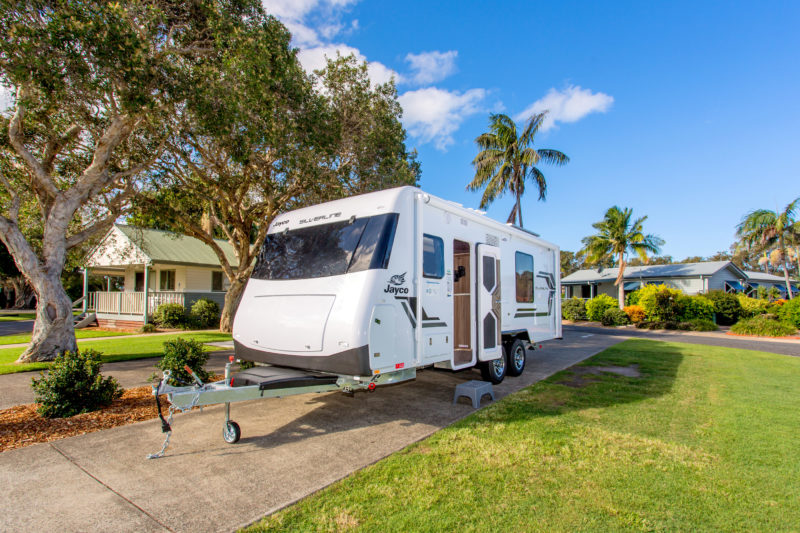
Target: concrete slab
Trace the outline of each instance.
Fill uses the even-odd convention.
[[[146,461],[145,455],[159,450],[163,439],[156,420],[57,441],[62,457],[53,456],[53,447],[46,444],[0,453],[0,469],[7,495],[2,501],[4,518],[18,530],[43,530],[58,516],[59,531],[143,530],[161,525],[173,531],[229,531],[250,523],[427,436],[474,411],[466,398],[455,405],[451,404],[455,385],[480,377],[475,370],[456,373],[428,370],[420,372],[414,381],[348,397],[340,393],[298,396],[234,404],[231,417],[242,426],[242,440],[236,445],[226,445],[221,438],[223,414],[221,405],[176,416],[171,445],[165,458]],[[520,378],[509,378],[493,388],[498,399],[582,360],[624,339],[599,335],[588,339],[569,334],[566,339],[547,342],[544,349],[529,353],[528,368]],[[39,504],[51,493],[62,494],[57,513]],[[103,512],[103,523],[85,510],[87,506]],[[25,475],[28,468],[35,469],[36,475]],[[136,511],[140,516],[134,521],[130,515]],[[77,501],[73,510],[68,503]]]

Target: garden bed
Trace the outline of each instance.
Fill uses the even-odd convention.
[[[125,390],[121,398],[114,401],[109,407],[93,412],[80,414],[67,418],[48,419],[43,417],[36,411],[38,404],[24,404],[0,410],[0,452],[44,442],[49,442],[65,438],[157,418],[158,414],[150,385]],[[165,397],[162,402],[162,412],[166,416],[168,409],[168,402]],[[214,376],[211,381],[222,379],[222,376]]]

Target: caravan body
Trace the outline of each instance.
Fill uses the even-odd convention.
[[[559,248],[529,232],[493,221],[479,212],[433,197],[414,187],[402,187],[325,203],[283,214],[274,220],[242,297],[234,322],[233,334],[237,358],[281,366],[354,376],[367,376],[431,365],[457,370],[500,358],[513,341],[538,342],[561,336]]]

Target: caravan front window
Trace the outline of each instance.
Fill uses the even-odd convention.
[[[270,234],[266,238],[258,257],[251,277],[255,279],[275,280],[305,279],[331,276],[371,269],[387,268],[398,217],[396,212],[351,220],[318,225]]]

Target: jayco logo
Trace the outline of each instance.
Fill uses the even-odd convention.
[[[405,277],[406,273],[398,275],[394,275],[390,278],[389,283],[385,289],[384,292],[391,294],[408,294],[408,289],[400,286],[405,283]]]

